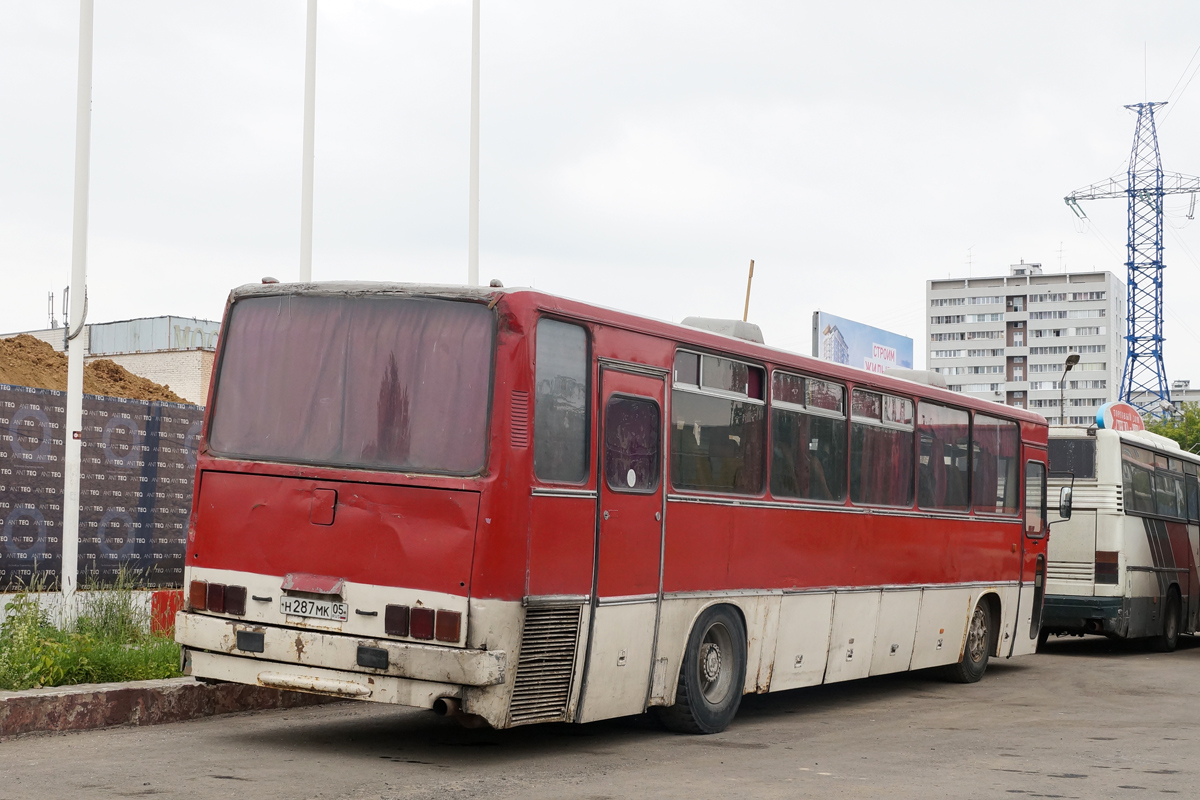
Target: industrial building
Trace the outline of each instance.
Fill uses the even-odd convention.
[[[170,316],[162,316],[85,325],[81,333],[86,363],[101,359],[110,359],[135,374],[171,388],[176,394],[192,403],[203,405],[207,400],[220,324],[214,321]],[[50,344],[58,351],[65,351],[66,328],[60,326],[37,330],[0,334],[0,338],[26,333]]]
[[[1040,265],[1021,263],[1011,266],[1008,275],[927,281],[927,368],[943,375],[951,390],[1040,413],[1053,424],[1090,424],[1099,406],[1118,398],[1125,355],[1125,284],[1111,272],[1045,273]],[[1078,355],[1078,362],[1064,377],[1068,356]],[[1060,397],[1065,404],[1065,414],[1060,411]]]

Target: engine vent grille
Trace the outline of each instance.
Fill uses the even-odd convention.
[[[524,448],[528,446],[529,436],[528,426],[529,406],[529,392],[513,390],[511,394],[510,433],[512,447]]]
[[[1048,580],[1081,582],[1090,583],[1094,580],[1094,562],[1049,561],[1046,576]]]
[[[571,692],[581,613],[581,607],[527,608],[510,712],[511,725],[564,720]]]

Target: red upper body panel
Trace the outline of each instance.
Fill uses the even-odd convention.
[[[615,311],[530,290],[367,284],[307,284],[243,287],[231,294],[231,305],[243,297],[293,293],[401,293],[492,304],[497,316],[486,468],[477,476],[456,477],[227,459],[208,452],[208,413],[200,455],[188,549],[188,565],[277,574],[304,572],[362,582],[511,600],[530,594],[587,594],[592,591],[596,514],[597,471],[595,422],[599,399],[598,358],[670,369],[678,346],[732,356],[770,369],[776,366],[911,398],[929,400],[1019,421],[1023,442],[1045,446],[1046,420],[1033,413],[700,330]],[[1017,579],[1020,517],[980,519],[924,513],[907,519],[892,510],[885,514],[822,510],[817,504],[790,501],[794,510],[666,503],[664,591],[951,582]],[[590,470],[586,481],[568,486],[538,483],[533,474],[533,404],[518,412],[533,394],[536,322],[544,314],[585,326],[590,337]],[[573,489],[577,496],[537,496],[531,489]],[[209,412],[221,401],[219,371],[210,391]],[[759,496],[729,499],[775,501],[766,489]],[[676,494],[664,474],[665,491]]]

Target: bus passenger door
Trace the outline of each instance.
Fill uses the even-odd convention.
[[[1010,655],[1035,653],[1040,629],[1045,590],[1047,545],[1049,531],[1047,512],[1047,468],[1045,451],[1026,448],[1024,479],[1025,494],[1017,621],[1012,634],[1013,638]]]
[[[621,366],[601,362],[598,515],[595,569],[592,597],[592,621],[580,716],[582,722],[643,712],[647,701],[657,621],[663,524],[664,422],[665,371],[660,374],[626,371]]]

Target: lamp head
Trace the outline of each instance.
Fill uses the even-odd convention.
[[[1078,363],[1080,359],[1080,354],[1072,354],[1067,357],[1066,362],[1066,368],[1068,371],[1074,367]]]

